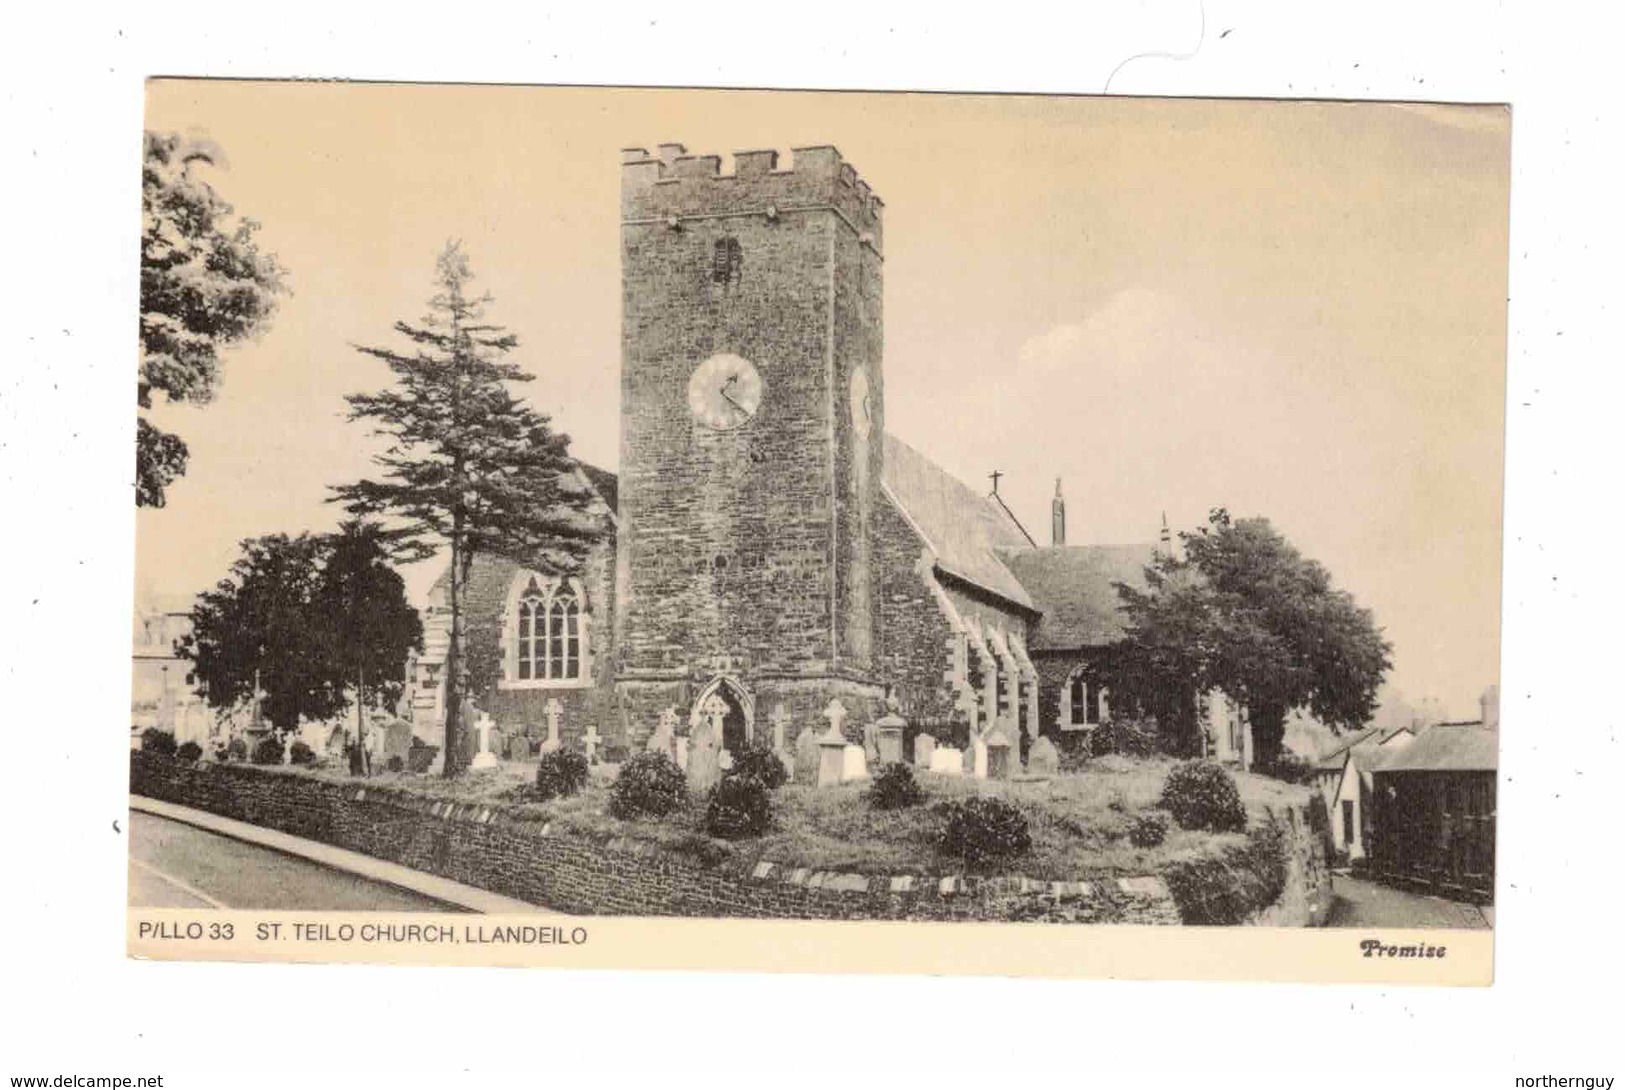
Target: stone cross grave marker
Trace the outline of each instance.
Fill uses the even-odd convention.
[[[590,724],[582,740],[585,749],[588,762],[592,764],[597,762],[597,751],[603,740],[596,730],[596,724]]]
[[[488,713],[481,712],[474,724],[478,737],[478,750],[472,759],[470,767],[475,770],[494,768],[499,764],[497,758],[490,748],[490,733],[494,725]]]
[[[555,753],[561,746],[559,734],[559,724],[563,709],[561,704],[556,696],[548,699],[544,707],[544,713],[547,723],[548,735],[541,747],[541,754]]]

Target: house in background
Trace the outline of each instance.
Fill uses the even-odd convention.
[[[1445,896],[1493,900],[1498,726],[1492,713],[1489,722],[1445,723],[1428,728],[1410,745],[1381,759],[1372,770],[1371,872],[1378,880],[1421,888]]]
[[[208,739],[214,718],[200,695],[187,681],[190,665],[175,654],[174,643],[191,632],[192,598],[184,596],[159,597],[145,593],[136,604],[132,641],[132,682],[131,737],[148,728],[156,727],[173,733],[178,742],[195,741],[203,745]]]
[[[1359,732],[1322,757],[1317,766],[1316,783],[1325,798],[1331,823],[1334,846],[1346,854],[1351,862],[1365,858],[1369,850],[1370,799],[1373,787],[1372,772],[1380,760],[1412,743],[1417,735],[1409,727],[1391,729],[1369,728]]]

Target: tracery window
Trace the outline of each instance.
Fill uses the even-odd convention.
[[[542,582],[533,575],[515,603],[510,621],[513,652],[509,676],[521,683],[571,682],[583,679],[586,674],[584,647],[585,620],[580,599],[575,589],[569,584],[556,585]]]

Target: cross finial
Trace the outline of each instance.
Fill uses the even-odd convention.
[[[1004,474],[1000,471],[994,471],[989,474],[992,484],[992,491],[994,495],[998,495],[998,485],[1000,480]]]

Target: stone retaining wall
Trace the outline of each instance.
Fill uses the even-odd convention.
[[[1166,885],[1157,877],[1051,883],[1023,878],[880,876],[786,868],[770,860],[728,861],[714,865],[651,843],[623,838],[598,840],[558,824],[524,820],[504,806],[439,801],[371,786],[332,783],[299,774],[238,764],[189,763],[138,751],[131,755],[131,791],[136,794],[202,810],[369,855],[542,906],[571,914],[834,919],[1033,921],[1172,925],[1181,921]],[[1257,923],[1273,926],[1303,926],[1291,881],[1278,911]]]

